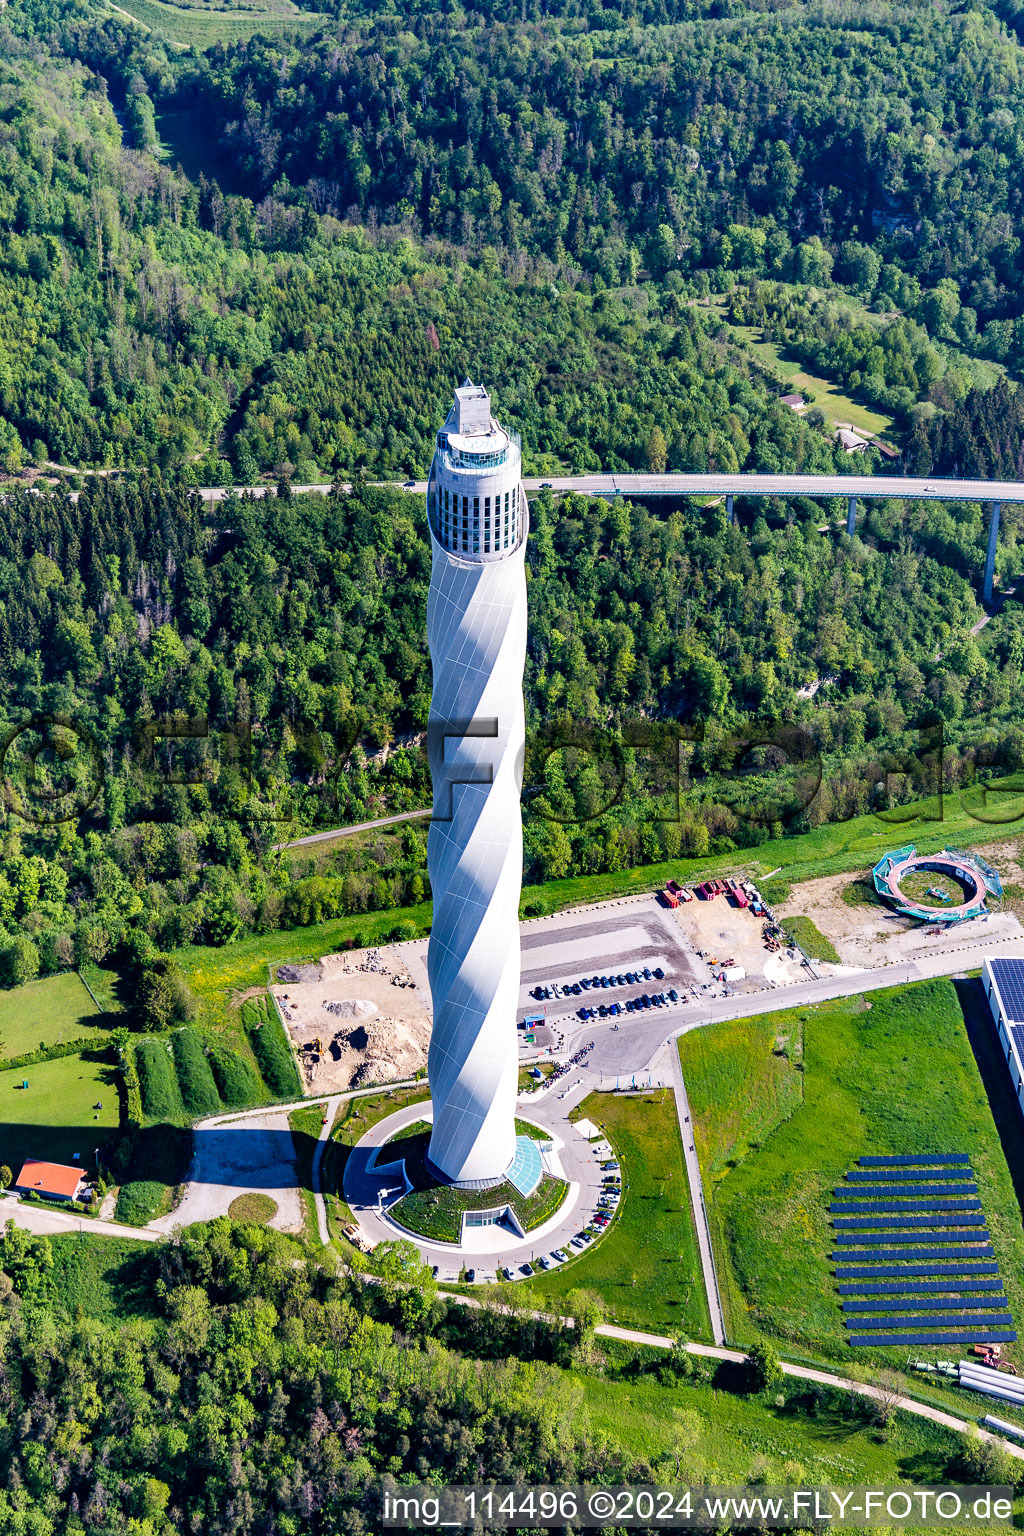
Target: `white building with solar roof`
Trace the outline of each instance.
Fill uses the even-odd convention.
[[[990,957],[983,961],[982,980],[999,1036],[1001,1048],[1009,1069],[1019,1104],[1024,1113],[1024,957]]]
[[[522,482],[519,438],[495,421],[487,389],[465,380],[438,435],[426,495],[433,558],[426,620],[434,677],[428,728],[428,751],[433,787],[433,813],[427,845],[434,917],[427,957],[434,1021],[427,1065],[434,1113],[428,1158],[435,1171],[460,1188],[483,1189],[510,1180],[523,1191],[534,1187],[541,1173],[536,1148],[517,1144],[515,1122],[518,1070],[516,1019],[520,982],[519,903],[522,879],[521,789],[525,748],[523,681],[527,628],[525,561],[528,515]]]

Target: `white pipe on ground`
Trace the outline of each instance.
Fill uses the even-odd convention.
[[[981,1421],[984,1425],[997,1431],[1024,1440],[1024,1428],[1009,1423],[991,1415],[985,1415]]]
[[[986,1383],[962,1376],[959,1382],[960,1387],[999,1399],[1024,1409],[1024,1396],[1004,1389],[990,1383]]]

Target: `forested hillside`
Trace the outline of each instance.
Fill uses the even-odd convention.
[[[907,466],[931,473],[1021,474],[1021,42],[994,12],[950,7],[563,5],[390,12],[341,0],[332,21],[285,34],[183,49],[88,0],[14,0],[0,16],[0,458],[11,482],[0,506],[0,725],[13,737],[6,748],[0,922],[5,979],[109,954],[135,929],[164,949],[421,900],[426,894],[422,826],[395,833],[372,860],[341,852],[327,878],[305,875],[270,851],[291,832],[424,805],[429,789],[420,743],[431,687],[423,626],[429,555],[419,502],[367,484],[424,470],[455,380],[484,376],[537,473],[604,469],[885,470],[876,449],[851,461],[814,396],[816,378],[890,417]],[[852,542],[819,529],[837,513],[814,502],[740,507],[741,525],[727,529],[722,506],[619,506],[542,498],[534,510],[527,702],[532,729],[665,722],[710,733],[689,764],[680,820],[658,820],[640,763],[627,753],[625,787],[609,814],[599,769],[527,765],[527,881],[755,844],[772,830],[753,808],[757,779],[729,782],[727,733],[799,721],[826,757],[826,784],[800,824],[864,809],[926,715],[941,717],[953,748],[948,783],[1021,764],[1023,627],[1012,605],[976,638],[984,509],[876,503]],[[188,485],[259,480],[279,481],[280,495],[202,507]],[[997,569],[1006,581],[1020,569],[1017,520],[1005,515]],[[785,366],[807,368],[804,414],[784,406]],[[351,497],[297,498],[291,483],[354,481]],[[76,811],[41,827],[56,803]]]
[[[293,827],[344,825],[429,802],[423,739],[431,685],[424,634],[429,555],[418,499],[366,487],[350,495],[245,497],[220,504],[215,526],[190,493],[153,479],[132,487],[98,481],[75,504],[63,493],[10,495],[0,503],[0,638],[9,738],[0,924],[13,937],[6,979],[112,953],[134,928],[165,948],[417,901],[425,894],[424,828],[406,827],[387,861],[342,857],[333,879],[313,885],[268,852]],[[626,793],[611,815],[593,816],[609,800],[596,765],[531,754],[527,778],[527,882],[757,843],[768,831],[750,807],[758,786],[726,783],[728,732],[800,719],[827,759],[830,782],[806,814],[810,820],[869,809],[883,756],[915,740],[916,722],[937,711],[948,727],[953,777],[1024,763],[1024,724],[1020,703],[1024,624],[1009,615],[984,651],[967,633],[979,612],[972,586],[984,548],[980,511],[881,504],[870,513],[867,543],[818,532],[819,505],[799,506],[787,520],[727,528],[722,507],[672,511],[543,497],[535,504],[529,558],[531,620],[526,685],[531,730],[669,720],[708,731],[678,821],[656,820],[650,767],[629,756]],[[738,423],[746,383],[733,380]]]
[[[85,1258],[8,1224],[0,1234],[0,1339],[2,1362],[0,1529],[46,1536],[62,1533],[203,1531],[211,1536],[245,1536],[270,1530],[314,1536],[355,1536],[381,1529],[382,1478],[556,1482],[644,1479],[652,1470],[589,1429],[578,1382],[548,1362],[572,1360],[572,1341],[556,1326],[497,1319],[478,1330],[447,1313],[427,1270],[381,1259],[382,1287],[353,1284],[304,1262],[300,1246],[254,1226],[234,1226],[226,1218],[186,1230],[177,1241],[121,1261],[117,1276],[127,1316],[100,1318]],[[415,1288],[400,1293],[396,1280],[408,1271]],[[69,1304],[68,1295],[84,1289],[86,1308]],[[473,1347],[511,1358],[473,1359]]]
[[[0,458],[12,473],[30,462],[186,469],[200,480],[248,482],[263,474],[309,478],[425,469],[430,429],[454,377],[475,370],[498,384],[502,409],[521,427],[533,468],[641,467],[655,426],[665,434],[668,467],[774,467],[755,437],[717,452],[728,423],[682,420],[666,364],[692,354],[680,327],[700,297],[754,281],[796,286],[798,302],[783,324],[787,343],[911,427],[915,409],[945,409],[993,381],[992,366],[1024,364],[1021,288],[1021,44],[990,11],[877,4],[850,14],[835,6],[710,14],[697,6],[551,11],[381,14],[342,4],[335,24],[303,37],[259,37],[184,53],[90,0],[14,0],[0,19],[0,122],[5,150],[0,245]],[[833,454],[822,427],[781,450],[801,463]],[[820,302],[837,285],[861,307],[833,306],[822,336]],[[180,148],[192,178],[174,171]]]

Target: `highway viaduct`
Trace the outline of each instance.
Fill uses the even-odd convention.
[[[855,533],[857,501],[873,499],[987,502],[990,509],[983,591],[984,602],[992,602],[995,559],[1001,510],[1004,504],[1024,504],[1024,482],[931,477],[902,477],[886,475],[755,473],[595,474],[547,479],[525,478],[523,483],[529,497],[546,488],[557,494],[576,493],[607,498],[628,497],[725,497],[728,520],[734,521],[734,498],[811,497],[845,497],[847,504],[847,534]],[[232,493],[222,489],[206,488],[198,493],[206,500],[217,501]],[[407,481],[403,488],[411,493],[426,494],[426,481]],[[292,491],[329,493],[331,485],[294,486]],[[236,495],[247,489],[260,496],[272,491],[273,487],[236,488]]]

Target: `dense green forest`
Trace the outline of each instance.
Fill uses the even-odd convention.
[[[311,479],[425,469],[431,429],[455,377],[486,374],[523,434],[533,469],[643,466],[654,426],[665,432],[669,468],[775,467],[758,434],[737,438],[723,418],[692,420],[671,376],[686,311],[704,295],[745,283],[797,286],[808,325],[784,327],[796,349],[911,425],[914,408],[946,409],[992,381],[991,366],[1024,364],[1021,306],[1021,44],[990,11],[878,4],[851,17],[832,7],[756,11],[739,27],[733,7],[557,8],[391,14],[341,5],[335,25],[299,38],[263,37],[184,52],[86,0],[14,0],[0,19],[0,117],[6,164],[0,184],[0,459],[10,472],[45,464],[185,468],[200,481],[248,483],[262,475]],[[833,454],[821,426],[773,448],[785,461],[810,466]],[[839,338],[822,302],[853,295],[865,312]],[[186,124],[191,179],[176,171],[177,140],[161,143],[161,123]]]
[[[258,1227],[235,1227],[225,1219],[186,1230],[177,1242],[122,1262],[118,1278],[129,1316],[105,1319],[66,1303],[81,1279],[82,1257],[8,1224],[0,1236],[0,1453],[6,1474],[0,1492],[0,1530],[42,1536],[66,1533],[199,1531],[234,1536],[268,1531],[353,1536],[379,1529],[383,1476],[398,1480],[571,1482],[649,1476],[651,1471],[581,1424],[579,1387],[549,1361],[569,1362],[575,1350],[556,1325],[515,1326],[496,1317],[487,1329],[447,1324],[428,1272],[417,1264],[408,1274],[416,1289],[400,1296],[396,1282],[407,1270],[382,1260],[381,1296],[304,1263],[298,1246]],[[472,1359],[473,1332],[478,1346],[513,1359]]]
[[[5,731],[0,967],[7,981],[110,954],[141,933],[161,950],[418,901],[427,894],[422,824],[310,866],[272,851],[291,832],[425,805],[429,792],[421,739],[430,693],[423,620],[429,559],[420,503],[368,483],[425,468],[454,381],[468,373],[493,383],[499,413],[522,431],[529,469],[884,470],[876,450],[850,461],[820,408],[798,415],[780,403],[784,383],[747,334],[892,414],[907,464],[930,473],[1021,474],[1024,414],[1012,372],[1020,360],[1020,42],[994,12],[877,4],[865,11],[578,5],[392,13],[345,3],[320,30],[186,50],[84,0],[15,0],[0,15],[0,457],[14,485],[56,465],[63,487],[12,491],[0,503],[0,721]],[[1024,627],[1012,604],[976,639],[984,509],[876,503],[851,541],[819,530],[836,512],[808,502],[744,508],[731,529],[720,506],[617,506],[543,497],[534,507],[527,703],[535,735],[526,784],[528,881],[755,844],[773,832],[874,807],[878,784],[928,716],[942,719],[950,746],[947,783],[1020,765]],[[644,751],[544,755],[565,722],[606,732],[668,723],[707,735],[686,757],[681,811],[673,820]],[[828,772],[803,815],[763,809],[766,750],[737,778],[735,737],[799,723]],[[188,485],[277,480],[279,495],[203,506]],[[1004,581],[1019,570],[1019,528],[1005,517],[998,566]],[[304,498],[289,488],[320,479],[354,482],[354,494]],[[191,123],[185,173],[161,125]],[[81,473],[90,465],[133,471],[122,481]]]
[[[74,502],[65,492],[11,494],[0,503],[0,652],[4,665],[6,826],[0,904],[7,981],[107,954],[142,931],[161,949],[415,902],[426,894],[423,824],[395,829],[372,852],[353,846],[316,875],[270,851],[293,828],[343,825],[430,802],[423,739],[431,685],[424,633],[429,554],[419,499],[367,486],[350,495],[237,497],[209,510],[187,489],[155,479],[137,484],[96,481]],[[799,722],[829,770],[822,789],[794,828],[875,807],[882,765],[915,739],[920,720],[937,714],[947,729],[949,783],[1024,763],[1020,694],[1024,621],[1009,611],[983,646],[967,633],[979,613],[974,588],[983,552],[982,508],[876,504],[860,540],[819,532],[820,505],[808,502],[728,528],[722,506],[669,510],[543,496],[535,503],[528,563],[531,617],[526,686],[533,745],[526,780],[528,882],[759,843],[784,813],[764,814],[764,783],[726,772],[737,757],[727,738]],[[687,759],[679,814],[667,801],[663,750],[603,751],[610,721],[628,733],[661,720],[707,735]],[[751,385],[740,375],[715,381],[704,400],[742,432]],[[545,751],[589,721],[597,731],[597,755]],[[1020,557],[1013,525],[1003,549],[1008,564]]]

